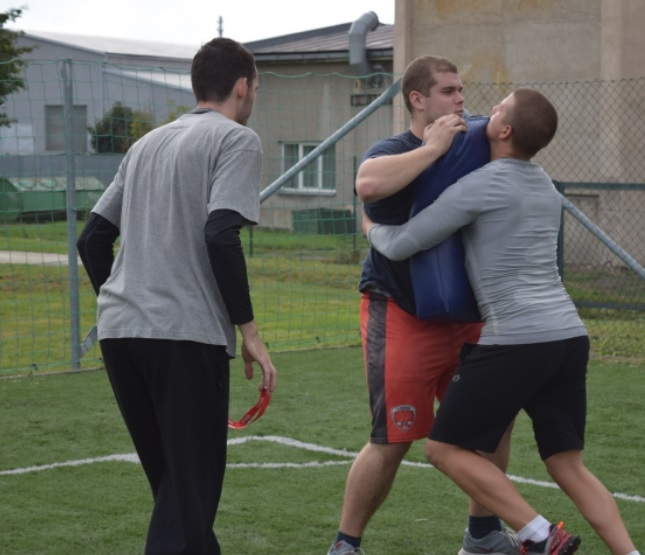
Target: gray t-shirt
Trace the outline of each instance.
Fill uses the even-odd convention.
[[[260,140],[255,132],[214,111],[197,114],[188,114],[147,134],[129,149],[113,181],[92,210],[120,228],[120,245],[109,278],[99,291],[97,324],[99,339],[116,338],[146,338],[195,341],[201,343],[226,346],[228,354],[234,357],[236,334],[214,277],[208,255],[204,231],[209,212],[218,209],[234,210],[253,223],[258,223],[262,150]]]
[[[556,258],[557,242],[561,216],[561,199],[550,178],[540,166],[528,161],[504,158],[493,161],[466,176],[450,187],[432,204],[402,226],[373,225],[367,236],[373,247],[395,261],[404,259],[421,250],[433,247],[462,227],[466,258],[465,265],[484,323],[479,344],[521,344],[553,341],[586,335],[586,330],[559,277]]]

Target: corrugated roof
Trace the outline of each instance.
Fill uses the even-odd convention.
[[[181,72],[162,72],[149,69],[137,70],[120,70],[106,69],[105,72],[113,75],[124,76],[140,81],[148,81],[153,84],[157,84],[166,87],[171,87],[187,91],[192,92],[191,76],[188,70]]]
[[[61,45],[76,47],[100,53],[166,58],[174,58],[192,60],[200,45],[182,45],[167,43],[108,37],[51,32],[47,31],[25,31],[26,36],[48,41]]]
[[[349,50],[349,30],[352,23],[339,25],[257,41],[246,43],[246,47],[256,54],[278,54],[301,53],[330,52],[345,52]],[[394,26],[382,24],[378,26],[376,30],[366,33],[366,49],[371,50],[382,50],[393,49],[394,39]]]

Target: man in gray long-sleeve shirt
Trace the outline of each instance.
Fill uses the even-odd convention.
[[[576,552],[581,539],[548,522],[526,502],[505,474],[476,451],[494,452],[506,428],[521,408],[525,410],[532,420],[539,453],[553,479],[567,493],[614,555],[637,555],[612,496],[582,462],[586,413],[585,383],[589,346],[586,330],[560,280],[555,261],[561,213],[561,200],[548,175],[530,159],[550,142],[557,129],[557,111],[540,92],[530,89],[518,89],[494,108],[487,130],[492,161],[451,186],[430,206],[402,226],[384,226],[365,221],[363,227],[373,247],[392,259],[403,259],[435,245],[462,227],[466,254],[466,268],[485,324],[478,344],[465,346],[460,365],[441,405],[425,451],[429,461],[471,496],[510,525],[523,543],[522,554],[567,555]],[[486,399],[486,410],[482,410],[481,399]]]
[[[259,335],[254,316],[240,234],[240,227],[257,223],[259,216],[262,152],[259,136],[246,126],[255,101],[259,78],[252,53],[234,40],[219,37],[203,45],[192,60],[191,80],[197,103],[195,110],[146,134],[129,149],[112,183],[96,204],[78,242],[78,251],[98,296],[97,330],[107,374],[152,491],[154,503],[144,555],[218,555],[222,552],[213,530],[226,467],[230,361],[236,354],[236,325],[242,337],[241,350],[247,378],[253,378],[254,362],[261,368],[264,398],[274,390],[277,372]],[[115,258],[112,249],[118,236],[121,242]]]

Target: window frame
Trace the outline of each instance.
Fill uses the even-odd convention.
[[[333,144],[319,156],[314,161],[292,178],[282,187],[281,191],[288,194],[321,195],[336,195],[336,163],[335,148]],[[319,146],[320,142],[310,141],[280,141],[281,155],[281,170],[283,174]],[[305,182],[313,177],[317,186],[309,185]],[[287,153],[287,149],[296,147],[297,154]]]

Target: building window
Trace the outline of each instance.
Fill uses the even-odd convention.
[[[292,192],[335,192],[335,147],[331,145],[322,155],[318,157],[284,185],[284,188]],[[313,151],[319,145],[315,143],[282,143],[282,172],[285,172]]]
[[[46,141],[46,151],[63,152],[66,150],[65,143],[65,125],[64,114],[62,105],[47,105],[45,109]],[[72,112],[73,142],[73,148],[75,153],[83,153],[87,152],[88,139],[87,122],[87,106],[83,105],[74,105]]]

